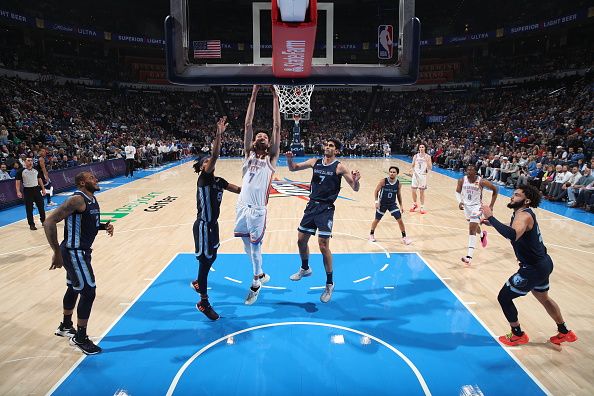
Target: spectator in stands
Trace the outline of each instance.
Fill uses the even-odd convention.
[[[4,180],[8,180],[11,179],[10,175],[7,171],[7,167],[6,164],[1,164],[0,167],[0,181]]]
[[[549,200],[554,201],[564,201],[567,196],[567,190],[573,186],[577,184],[582,175],[579,171],[577,165],[573,165],[569,173],[569,177],[565,183],[561,187],[560,191],[554,196]]]
[[[546,198],[550,200],[558,195],[561,190],[561,188],[571,177],[571,172],[568,171],[568,165],[557,165],[555,179],[552,184],[549,192]]]
[[[578,206],[578,198],[582,193],[583,191],[587,191],[587,186],[591,184],[594,180],[594,174],[593,176],[590,168],[584,168],[582,177],[573,185],[567,189],[568,201],[567,206],[574,207]],[[584,197],[582,197],[581,204],[585,203]]]

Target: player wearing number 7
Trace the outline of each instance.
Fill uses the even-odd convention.
[[[236,210],[236,222],[234,231],[235,237],[241,237],[244,245],[245,252],[250,258],[253,268],[253,276],[252,283],[245,301],[247,305],[253,304],[257,299],[262,285],[270,280],[269,276],[263,272],[261,247],[265,229],[269,188],[279,155],[280,143],[280,130],[281,124],[278,99],[274,90],[272,90],[273,102],[273,128],[270,140],[266,132],[260,130],[252,141],[254,132],[252,124],[259,87],[254,84],[245,119],[244,142],[244,159],[242,167],[243,180]]]
[[[341,186],[341,179],[344,178],[354,191],[359,191],[360,174],[358,170],[350,171],[335,158],[341,148],[340,142],[335,139],[328,139],[325,144],[323,158],[312,158],[300,163],[293,163],[293,152],[285,153],[290,172],[313,168],[311,183],[310,199],[305,209],[304,214],[298,229],[298,245],[301,261],[301,267],[298,272],[290,276],[290,280],[297,281],[312,274],[312,270],[309,266],[309,251],[308,242],[310,237],[318,232],[318,244],[321,252],[326,273],[326,288],[319,299],[326,304],[331,298],[334,288],[332,254],[329,247],[329,239],[332,235],[333,220],[335,208],[334,203],[338,196]]]
[[[482,192],[484,187],[489,188],[492,192],[491,202],[489,206],[492,210],[498,195],[498,188],[490,182],[477,175],[476,167],[470,164],[466,168],[466,176],[458,180],[456,192],[456,197],[458,204],[460,210],[464,210],[466,218],[469,223],[469,238],[467,255],[460,260],[470,266],[476,244],[476,235],[479,234],[482,246],[487,247],[487,231],[481,231],[480,225],[482,198]]]

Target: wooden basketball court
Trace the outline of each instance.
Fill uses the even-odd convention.
[[[378,181],[386,176],[389,165],[399,165],[403,179],[411,165],[396,159],[343,159],[348,167],[359,169],[362,175],[360,192],[354,193],[345,182],[341,193],[344,198],[337,201],[331,250],[336,253],[393,251],[398,252],[418,252],[471,310],[478,316],[491,332],[500,335],[510,331],[496,299],[500,287],[517,268],[511,246],[491,228],[488,249],[477,248],[472,266],[464,267],[459,258],[466,253],[468,227],[462,211],[458,210],[454,194],[456,180],[434,172],[430,175],[426,206],[428,214],[408,213],[411,202],[410,185],[403,185],[404,220],[412,245],[402,246],[397,222],[386,215],[376,230],[377,243],[368,242],[369,228],[374,215],[373,192]],[[113,221],[115,233],[112,239],[100,233],[94,245],[93,264],[98,285],[97,295],[89,324],[89,335],[98,337],[105,333],[173,257],[180,252],[193,252],[192,224],[195,218],[196,177],[189,162],[171,169],[113,188],[98,195],[102,213]],[[0,229],[0,379],[0,395],[46,394],[81,357],[81,353],[69,346],[67,340],[52,335],[61,319],[61,303],[65,287],[64,270],[49,271],[51,253],[42,230],[31,232],[24,220]],[[569,327],[579,336],[578,342],[558,347],[547,341],[556,331],[556,326],[536,300],[530,296],[516,300],[523,329],[530,335],[531,342],[521,347],[512,348],[512,352],[553,395],[588,395],[594,393],[594,353],[593,330],[594,233],[591,226],[539,209],[537,215],[545,243],[555,263],[555,269],[551,279],[551,296],[559,303]],[[271,195],[268,207],[268,224],[263,246],[263,253],[297,253],[296,232],[306,201],[288,182]],[[221,253],[242,253],[242,242],[232,238],[237,196],[226,191],[220,216]],[[217,165],[216,174],[237,185],[241,182],[240,160],[222,160]],[[275,175],[278,180],[309,183],[311,171],[290,173],[286,166],[279,166]],[[509,219],[511,211],[505,207],[510,198],[500,195],[494,212],[500,220]],[[264,262],[264,270],[275,278],[275,265]],[[312,238],[309,245],[312,253],[318,252],[316,238]],[[195,321],[207,320],[196,312]],[[299,268],[299,262],[286,264]],[[249,280],[250,267],[244,280]]]

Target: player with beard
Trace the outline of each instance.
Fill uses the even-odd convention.
[[[109,236],[113,236],[114,226],[108,222],[104,224],[100,223],[100,209],[94,193],[100,190],[97,179],[91,172],[81,172],[75,176],[75,183],[78,189],[71,197],[49,215],[44,222],[44,228],[47,239],[54,253],[50,270],[64,266],[66,273],[66,279],[67,289],[63,299],[63,320],[55,332],[57,336],[71,337],[70,343],[88,355],[98,354],[103,350],[91,341],[87,335],[87,326],[96,293],[95,279],[91,262],[91,247],[99,230],[106,230]],[[56,224],[65,219],[64,238],[61,244],[58,244],[57,229]],[[75,306],[77,306],[77,331],[73,326],[72,317]]]
[[[535,215],[531,208],[537,208],[542,198],[540,193],[536,187],[529,185],[519,185],[514,192],[507,207],[514,210],[511,220],[510,226],[501,223],[494,217],[490,206],[482,205],[482,211],[484,216],[502,236],[510,240],[520,267],[518,271],[510,277],[499,293],[498,300],[502,308],[503,312],[511,327],[511,333],[500,337],[499,341],[506,345],[511,346],[526,344],[529,340],[528,335],[522,331],[518,319],[518,312],[512,300],[531,293],[544,307],[549,315],[557,324],[558,334],[549,338],[552,343],[559,345],[563,342],[575,342],[577,338],[573,331],[567,329],[559,307],[548,295],[549,285],[549,277],[553,269],[553,263],[544,244]]]
[[[236,210],[236,222],[234,232],[235,236],[242,238],[246,254],[250,257],[253,269],[253,276],[252,283],[245,301],[247,305],[253,304],[257,299],[262,285],[270,280],[269,276],[263,272],[261,247],[266,225],[266,217],[270,183],[279,157],[281,120],[280,116],[278,98],[273,88],[272,90],[273,102],[273,130],[270,138],[265,131],[256,132],[255,139],[252,125],[259,86],[254,85],[246,114],[244,136],[244,159],[242,167],[243,180]]]

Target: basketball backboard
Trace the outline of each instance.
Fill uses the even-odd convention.
[[[272,29],[271,14],[272,2],[257,2],[244,0],[207,2],[196,0],[170,0],[170,15],[165,19],[167,70],[168,78],[172,83],[191,85],[312,84],[321,85],[396,85],[411,84],[416,81],[419,67],[420,23],[414,16],[415,0],[344,0],[332,2],[323,1],[317,2],[317,30],[310,74],[304,78],[278,78],[272,71]],[[379,36],[387,34],[388,30],[395,44],[381,54]]]

